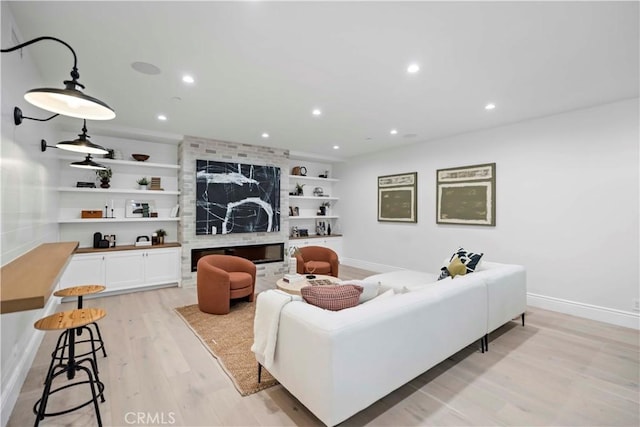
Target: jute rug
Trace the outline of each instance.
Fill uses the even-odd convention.
[[[250,349],[253,342],[253,325],[255,310],[255,302],[251,303],[242,301],[232,305],[230,313],[226,315],[216,315],[204,313],[199,310],[197,304],[175,308],[177,312],[215,358],[233,382],[236,388],[242,396],[249,395],[278,384],[266,369],[262,368],[261,383],[257,382],[257,362],[253,353]]]

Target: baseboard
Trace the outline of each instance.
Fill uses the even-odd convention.
[[[537,294],[527,293],[527,304],[531,306],[589,319],[634,329],[640,330],[640,314],[636,313],[582,303]]]
[[[8,377],[7,381],[3,382],[1,393],[2,399],[0,412],[1,414],[1,426],[5,427],[7,424],[27,375],[32,365],[39,347],[44,336],[44,332],[39,331],[34,328],[28,328],[29,337],[25,336],[22,342],[27,342],[23,349],[18,349],[21,355],[17,364],[11,369],[11,373]],[[55,312],[61,298],[51,297],[44,308],[41,317],[45,317]]]

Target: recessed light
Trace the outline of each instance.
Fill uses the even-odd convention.
[[[266,139],[269,138],[269,134],[265,132],[266,133],[262,133],[261,137]]]
[[[317,108],[313,110],[312,113],[315,116],[320,116],[322,113],[320,109]]]
[[[490,103],[485,106],[486,111],[487,110],[492,110],[496,108],[495,104],[491,103]]]
[[[395,135],[399,132],[395,129],[392,129],[390,132],[391,135]]]
[[[167,120],[167,116],[162,114],[161,114],[157,116],[157,119],[161,121],[165,121]]]
[[[407,72],[412,74],[416,73],[420,70],[420,66],[418,64],[412,63],[414,64],[410,64],[407,68]]]
[[[340,147],[338,145],[334,145],[333,148],[334,150],[338,150]]]
[[[182,81],[185,83],[189,84],[193,84],[195,80],[194,79],[191,75],[185,75],[182,77]]]

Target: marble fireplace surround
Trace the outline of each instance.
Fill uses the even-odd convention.
[[[288,235],[289,223],[288,215],[280,215],[280,227],[278,232],[237,233],[221,235],[195,235],[196,187],[195,177],[196,171],[196,160],[210,160],[281,167],[280,206],[282,212],[289,212],[288,184],[289,151],[270,147],[236,143],[187,136],[178,145],[178,161],[180,166],[178,180],[178,187],[181,192],[179,198],[181,220],[178,229],[178,236],[182,246],[181,272],[183,286],[195,286],[196,272],[192,272],[191,259],[192,249],[284,243],[284,251],[288,250],[289,239]],[[288,257],[284,256],[284,262],[276,262],[257,264],[257,277],[274,282],[289,270],[287,266]]]

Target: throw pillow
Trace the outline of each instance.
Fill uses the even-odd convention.
[[[340,284],[343,285],[357,285],[362,287],[363,291],[359,299],[359,303],[363,303],[370,300],[375,297],[378,296],[380,284],[376,281],[356,280],[349,280],[345,281],[341,281]]]
[[[467,267],[457,255],[454,255],[450,263],[445,267],[441,268],[441,273],[438,279],[439,281],[448,277],[454,278],[458,275],[463,275],[467,273]]]
[[[325,286],[306,286],[301,289],[301,295],[306,302],[324,309],[336,311],[356,306],[363,291],[363,287],[356,285],[327,285]]]
[[[455,253],[451,256],[450,261],[453,261],[454,257],[460,258],[461,263],[465,265],[467,271],[465,272],[470,273],[474,272],[484,253],[475,253],[468,251],[461,247],[459,247]]]

